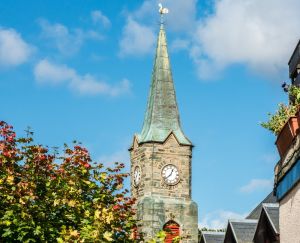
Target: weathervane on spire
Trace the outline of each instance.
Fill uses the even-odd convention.
[[[163,22],[163,17],[164,15],[169,13],[169,9],[162,6],[162,3],[160,3],[158,4],[159,8],[159,12],[161,17],[161,24],[163,24],[164,20]]]

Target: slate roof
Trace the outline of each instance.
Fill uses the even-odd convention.
[[[245,218],[248,219],[256,219],[258,220],[260,216],[262,208],[263,203],[277,203],[277,199],[276,198],[273,194],[273,192],[271,192],[255,209]]]
[[[225,232],[218,232],[206,231],[202,231],[202,242],[207,243],[222,243],[224,242]]]
[[[279,242],[279,204],[277,203],[265,203],[262,205],[262,209],[254,237],[253,242]]]
[[[167,47],[166,33],[163,24],[161,24],[157,42],[156,54],[152,74],[152,79],[146,112],[144,121],[142,131],[137,137],[139,143],[150,142],[164,142],[172,132],[180,144],[188,145],[192,145],[188,138],[184,134],[181,128],[179,115],[174,85],[172,75],[170,62]]]
[[[275,232],[275,233],[279,234],[279,204],[277,203],[273,204],[267,203],[268,204],[263,204],[263,211],[264,209],[268,217]]]
[[[245,220],[229,220],[229,224],[233,232],[234,236],[235,239],[237,243],[252,243],[258,221],[256,220],[247,219]]]

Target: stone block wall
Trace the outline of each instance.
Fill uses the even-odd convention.
[[[197,204],[191,200],[191,168],[192,146],[179,144],[175,136],[171,134],[164,143],[150,142],[139,144],[136,137],[130,150],[131,162],[131,175],[133,175],[135,167],[139,166],[141,170],[141,180],[138,186],[134,185],[133,176],[131,176],[131,195],[137,199],[137,209],[138,231],[143,234],[146,240],[153,238],[157,232],[163,229],[164,225],[171,220],[180,225],[180,236],[184,237],[181,243],[194,243],[198,242],[198,211]],[[175,185],[167,185],[162,176],[162,169],[169,164],[175,165],[179,172],[179,182]]]
[[[149,143],[139,144],[135,142],[130,153],[131,157],[131,175],[132,175],[135,167],[140,166],[142,174],[141,184],[135,188],[133,181],[133,176],[131,176],[131,191],[133,197],[138,198],[143,196],[158,195],[180,198],[191,199],[191,162],[192,150],[191,146],[185,146],[179,145],[175,137],[172,134],[163,144],[159,143]],[[161,175],[162,173],[162,168],[168,164],[173,164],[178,168],[180,180],[178,184],[170,186],[165,183]]]
[[[180,236],[183,237],[182,243],[198,243],[198,208],[196,203],[190,200],[180,199],[165,198],[160,196],[147,196],[142,198],[139,202],[137,206],[137,218],[139,222],[139,230],[143,235],[146,240],[150,239],[155,236],[156,233],[163,229],[165,224],[170,221],[174,221],[180,225]]]

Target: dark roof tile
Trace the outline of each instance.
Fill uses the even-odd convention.
[[[262,208],[262,204],[265,203],[276,203],[277,201],[276,197],[272,194],[274,193],[272,192],[258,205],[257,206],[246,218],[247,219],[259,219]]]
[[[270,220],[272,225],[275,229],[274,229],[276,233],[279,233],[279,205],[278,203],[274,204],[266,203],[268,204],[263,204],[263,207],[265,211],[266,211],[268,216]]]
[[[202,231],[202,233],[204,240],[205,243],[223,243],[225,235],[225,232],[214,232],[206,231]]]
[[[231,225],[234,235],[238,243],[252,243],[258,221],[256,220],[247,219],[245,220],[229,220],[229,224]]]

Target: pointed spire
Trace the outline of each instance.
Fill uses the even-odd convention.
[[[173,133],[181,145],[192,145],[188,138],[184,134],[180,125],[180,121],[173,81],[170,63],[168,54],[166,36],[163,23],[161,23],[158,37],[155,60],[152,75],[152,80],[148,99],[148,103],[143,126],[141,134],[137,136],[140,143],[147,142],[164,142],[169,135]]]

